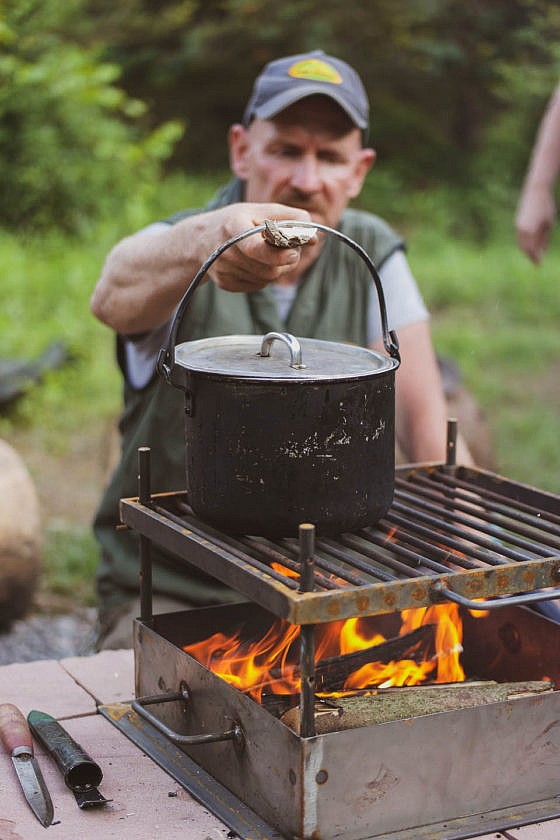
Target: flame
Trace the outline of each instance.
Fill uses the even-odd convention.
[[[260,703],[264,689],[275,694],[294,694],[300,691],[299,667],[299,646],[295,643],[299,635],[300,627],[278,618],[261,639],[244,640],[240,629],[228,636],[219,632],[200,642],[184,646],[183,650],[223,679],[237,688],[248,693]],[[366,688],[413,685],[425,682],[457,682],[466,679],[459,660],[462,649],[462,625],[457,604],[443,604],[425,608],[406,610],[401,613],[400,635],[406,634],[426,624],[436,624],[435,657],[419,663],[412,660],[402,660],[388,663],[372,662],[356,670],[345,682],[343,692],[331,692],[329,696]],[[315,655],[316,661],[365,649],[386,641],[385,636],[371,630],[368,620],[363,618],[352,618],[347,620],[318,625],[316,629]]]
[[[279,572],[283,575],[287,577],[294,578],[299,578],[299,574],[293,570],[276,561],[270,563],[272,569]]]

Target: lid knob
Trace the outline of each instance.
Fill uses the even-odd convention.
[[[274,340],[280,340],[288,346],[290,353],[290,367],[297,369],[305,369],[306,365],[302,361],[302,352],[300,343],[294,336],[288,333],[272,331],[266,334],[263,338],[260,351],[257,355],[264,357],[269,357],[271,346]]]

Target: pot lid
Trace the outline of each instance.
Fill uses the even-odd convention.
[[[307,338],[297,339],[289,334],[273,332],[264,336],[248,335],[236,335],[216,337],[181,343],[175,347],[175,363],[182,368],[195,372],[232,378],[282,381],[326,381],[356,379],[380,374],[398,368],[398,361],[379,352],[355,345]]]

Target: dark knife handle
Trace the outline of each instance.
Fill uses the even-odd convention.
[[[84,791],[96,786],[101,782],[103,775],[101,769],[61,725],[58,721],[48,714],[34,710],[29,713],[27,720],[32,731],[44,747],[52,756],[64,776],[65,785],[73,791]]]
[[[25,718],[21,712],[15,705],[8,703],[2,703],[0,706],[0,739],[10,755],[16,755],[25,752],[33,756],[33,746],[31,733]]]

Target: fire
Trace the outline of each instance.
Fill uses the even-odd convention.
[[[275,561],[271,562],[271,568],[287,577],[299,579],[299,573]]]
[[[183,648],[186,652],[223,679],[260,702],[264,690],[276,694],[295,694],[301,688],[298,674],[299,658],[299,646],[295,644],[299,635],[299,627],[278,618],[261,639],[243,640],[241,629],[228,636],[218,632],[207,639]],[[420,662],[406,659],[387,663],[373,661],[360,668],[349,676],[344,685],[345,692],[378,687],[413,685],[428,682],[459,682],[466,678],[459,660],[462,649],[462,625],[457,604],[443,604],[426,608],[406,610],[401,613],[401,636],[425,625],[435,625],[435,656]],[[317,662],[335,656],[343,656],[387,641],[380,633],[372,632],[367,618],[353,618],[345,620],[316,626],[315,658]]]

